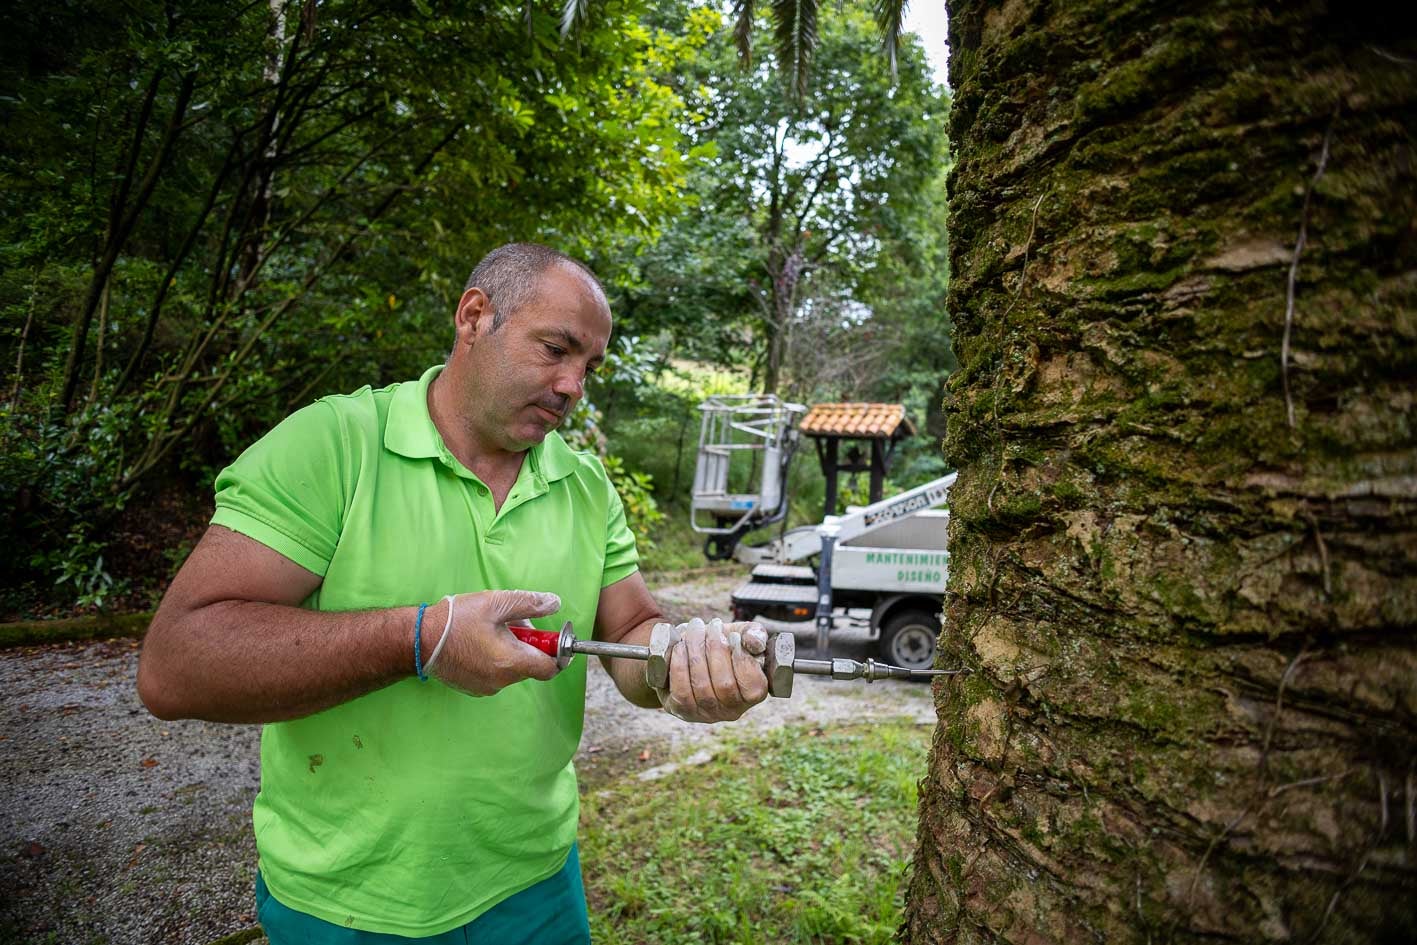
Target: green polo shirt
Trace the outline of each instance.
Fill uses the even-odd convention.
[[[483,699],[414,678],[411,649],[408,679],[307,718],[264,726],[254,824],[262,874],[272,894],[285,905],[343,926],[407,936],[431,936],[467,923],[496,903],[558,872],[575,839],[579,799],[572,759],[582,731],[586,666],[580,659],[548,683],[528,679]],[[446,594],[499,589],[549,590],[560,595],[562,610],[533,624],[554,630],[570,619],[579,635],[590,636],[601,589],[635,572],[638,558],[620,501],[596,456],[571,451],[555,432],[531,450],[501,510],[495,510],[488,488],[449,453],[427,411],[427,390],[442,367],[433,367],[418,381],[324,398],[288,417],[217,476],[214,523],[247,535],[324,578],[305,606],[326,612],[432,603]]]

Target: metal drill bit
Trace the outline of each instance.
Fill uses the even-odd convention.
[[[878,679],[898,678],[903,679],[920,679],[943,675],[947,676],[959,674],[964,670],[922,669],[910,669],[868,659],[863,662],[852,659],[834,658],[829,660],[793,659],[792,672],[806,675],[827,676],[837,680],[862,679],[872,682]]]
[[[644,661],[649,659],[651,650],[648,646],[575,639],[568,648],[571,652],[602,657],[625,658]]]

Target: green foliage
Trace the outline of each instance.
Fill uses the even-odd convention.
[[[88,537],[82,527],[75,526],[61,545],[35,553],[30,563],[42,573],[55,575],[54,585],[63,592],[69,591],[78,607],[94,607],[102,611],[112,597],[122,594],[127,590],[127,582],[117,579],[105,568],[103,544]]]
[[[798,0],[794,2],[777,0],[769,5],[772,27],[773,50],[788,93],[799,99],[804,96],[812,81],[811,71],[820,43],[817,27],[820,5],[816,0]],[[903,36],[907,0],[876,0],[871,4],[884,55],[893,76],[896,72]],[[738,0],[733,5],[736,16],[733,34],[740,60],[751,64],[754,42],[754,22],[755,4],[750,0]]]
[[[662,567],[687,562],[684,553],[703,542],[689,530],[688,508],[699,425],[698,403],[711,394],[774,388],[799,401],[852,400],[901,401],[922,431],[898,447],[891,479],[907,487],[943,474],[941,397],[944,380],[953,364],[944,300],[948,270],[944,225],[947,155],[943,133],[949,99],[933,84],[918,42],[906,42],[895,81],[875,44],[873,28],[861,11],[843,7],[825,11],[820,26],[821,55],[812,88],[800,104],[788,99],[765,64],[744,73],[713,11],[669,5],[656,8],[657,25],[671,32],[717,30],[669,79],[688,105],[685,133],[705,159],[691,165],[686,176],[694,208],[671,221],[657,241],[635,241],[634,252],[596,261],[610,281],[618,329],[643,337],[665,365],[649,385],[596,394],[606,410],[602,429],[614,453],[653,476],[656,495],[668,518],[655,537],[666,550],[647,559]],[[790,472],[790,526],[820,521],[825,483],[808,442]],[[777,528],[749,538],[766,541]]]
[[[0,163],[0,356],[12,369],[0,413],[0,538],[19,552],[6,557],[5,581],[23,580],[32,560],[74,580],[50,553],[73,540],[89,548],[132,494],[155,480],[179,480],[204,490],[212,474],[276,420],[320,394],[414,377],[446,343],[449,315],[467,272],[482,252],[510,239],[539,239],[583,254],[652,239],[660,223],[679,208],[687,166],[679,93],[659,79],[700,40],[643,27],[635,0],[613,0],[565,42],[558,29],[559,4],[378,7],[349,2],[233,6],[204,0],[175,7],[141,0],[122,9],[27,4],[5,12],[0,35],[0,117],[8,130]]]
[[[800,103],[785,98],[768,65],[740,70],[728,37],[721,30],[670,79],[688,104],[687,136],[706,158],[689,166],[688,187],[695,209],[676,218],[656,241],[636,241],[633,254],[599,261],[610,278],[619,323],[662,349],[666,356],[745,367],[753,389],[780,390],[793,399],[897,399],[921,389],[916,417],[938,413],[939,391],[951,363],[944,299],[947,268],[944,228],[946,92],[933,84],[923,52],[913,39],[902,46],[899,72],[893,80],[876,44],[874,29],[864,12],[848,6],[825,11],[820,26],[821,57],[813,87]],[[671,29],[702,30],[708,11],[666,8],[658,14]]]
[[[665,518],[653,493],[653,476],[637,465],[627,464],[621,455],[611,451],[608,441],[601,431],[603,414],[590,395],[582,398],[560,431],[571,448],[597,452],[622,501],[628,522],[642,553],[654,546],[653,531]],[[615,337],[592,383],[594,396],[618,388],[638,389],[646,384],[655,361],[654,355],[634,336],[620,335]]]
[[[870,504],[870,481],[869,474],[849,474],[839,482],[838,499],[843,509],[849,506],[864,506]],[[888,477],[883,483],[882,498],[888,498],[904,490]]]
[[[859,9],[822,11],[817,77],[807,98],[789,103],[765,67],[742,73],[714,8],[624,0],[577,11],[572,38],[562,39],[559,4],[376,7],[344,2],[233,7],[202,0],[176,8],[142,0],[125,11],[30,5],[0,14],[0,112],[9,133],[0,161],[0,358],[13,367],[0,412],[0,538],[16,549],[1,569],[9,587],[62,583],[92,601],[102,598],[102,540],[133,495],[154,484],[205,492],[214,473],[277,420],[320,394],[415,377],[444,344],[463,274],[483,251],[511,239],[539,239],[585,256],[606,279],[623,345],[567,433],[605,458],[645,551],[664,538],[691,483],[699,399],[717,384],[783,387],[797,398],[905,399],[916,417],[933,412],[943,368],[943,92],[931,84],[919,45],[906,44],[893,81]],[[818,517],[821,476],[798,461],[811,502],[795,496],[793,516]],[[673,371],[687,358],[725,367],[720,378]],[[924,449],[914,472],[940,460]]]
[[[609,385],[600,393],[609,413],[606,430],[614,451],[623,456],[631,467],[652,474],[659,497],[670,502],[686,497],[692,482],[700,423],[699,402],[717,389],[717,385],[731,386],[735,380],[733,375],[723,372],[701,371],[692,366],[680,365],[659,372],[652,381],[630,387]]]
[[[651,534],[652,541],[648,547],[640,547],[640,569],[647,574],[660,574],[681,572],[705,567],[707,563],[703,550],[704,538],[689,527],[687,510],[685,506],[663,505],[664,518],[655,526]],[[736,564],[729,567],[739,568]]]
[[[916,782],[928,759],[929,728],[900,720],[823,730],[787,729],[754,738],[735,737],[713,761],[646,783],[630,777],[603,786],[583,776],[582,855],[594,940],[607,943],[755,943],[890,943],[901,916],[905,872],[914,843]]]
[[[623,460],[618,456],[606,455],[602,459],[611,482],[615,487],[622,501],[627,519],[635,533],[638,547],[642,549],[652,546],[651,531],[664,517],[652,493],[652,477],[646,473],[627,469]]]

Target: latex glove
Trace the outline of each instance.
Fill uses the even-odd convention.
[[[529,678],[548,680],[558,673],[555,659],[516,638],[507,628],[508,624],[525,623],[529,618],[552,615],[560,609],[560,600],[556,594],[518,590],[496,590],[456,595],[449,637],[437,654],[436,663],[432,660],[451,603],[446,599],[428,608],[424,615],[424,645],[430,656],[427,671],[448,685],[474,696],[492,695],[509,685]],[[433,627],[439,628],[436,635],[428,631]]]
[[[707,723],[734,720],[767,697],[767,682],[762,665],[767,643],[767,633],[761,625],[754,622],[725,623],[717,618],[708,622],[696,618],[675,628],[669,651],[669,690],[657,690],[662,706],[671,714],[686,721]]]
[[[720,619],[716,618],[710,622],[720,624],[727,635],[730,646],[736,649],[740,647],[757,660],[759,666],[764,665],[768,636],[767,631],[756,621],[743,621],[724,624]],[[671,647],[680,640],[686,631],[692,626],[700,626],[706,628],[710,625],[700,618],[694,618],[690,621],[671,627]]]

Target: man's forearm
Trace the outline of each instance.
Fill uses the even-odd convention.
[[[179,615],[167,615],[160,608],[146,639],[138,674],[139,694],[150,710],[160,718],[193,718],[225,722],[271,722],[306,716],[376,690],[413,674],[412,634],[417,611],[413,606],[372,611],[318,612],[294,606],[248,601],[219,601]],[[433,624],[441,632],[442,618],[433,614],[437,604],[425,613],[425,628]]]
[[[659,696],[645,682],[646,665],[644,661],[620,658],[606,658],[601,661],[621,693],[632,704],[647,708],[660,708]],[[656,623],[663,622],[663,618],[657,614],[654,618],[644,621],[616,642],[644,646],[648,646],[652,630]]]

